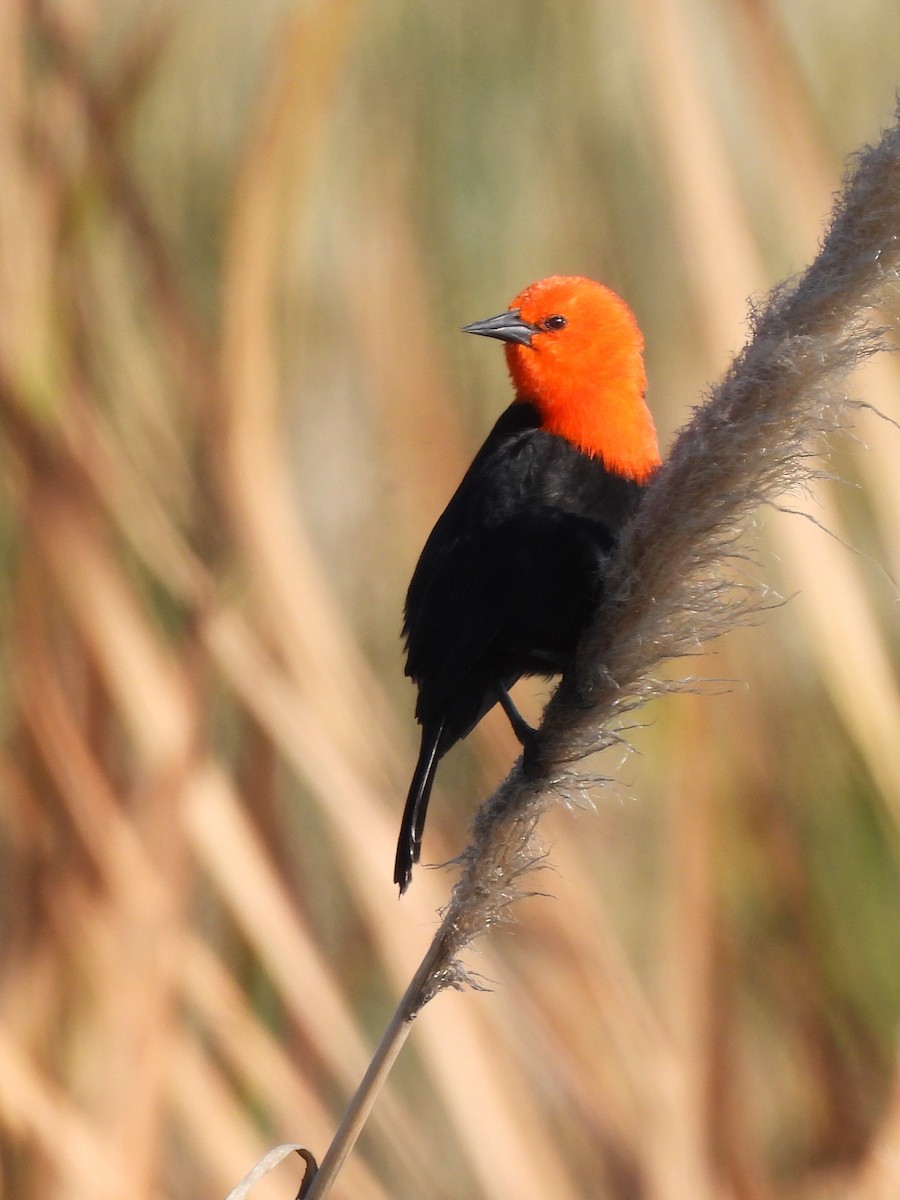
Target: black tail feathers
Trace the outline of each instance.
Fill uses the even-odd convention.
[[[444,724],[443,720],[434,726],[427,725],[423,727],[420,751],[402,817],[394,868],[394,881],[399,887],[401,895],[406,891],[411,880],[413,865],[419,861],[422,837],[428,806],[437,765],[442,753]]]

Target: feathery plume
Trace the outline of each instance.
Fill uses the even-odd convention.
[[[741,557],[743,524],[758,506],[817,478],[816,452],[828,435],[843,428],[853,404],[842,391],[848,371],[885,346],[884,332],[867,323],[867,315],[900,281],[900,115],[878,144],[856,155],[818,257],[802,276],[776,289],[752,317],[751,338],[681,434],[622,537],[606,572],[607,593],[580,645],[574,670],[564,678],[546,710],[540,731],[541,764],[526,775],[522,760],[476,814],[472,842],[459,860],[462,870],[438,930],[403,999],[309,1191],[307,1200],[324,1200],[418,1011],[443,988],[476,983],[461,963],[460,954],[471,941],[507,916],[511,904],[526,890],[521,879],[544,859],[534,829],[547,806],[583,785],[571,766],[589,754],[622,742],[628,715],[649,699],[685,685],[655,677],[665,662],[690,654],[762,608],[759,592],[735,580],[732,568]]]
[[[540,814],[563,790],[572,763],[619,742],[625,716],[651,698],[681,685],[653,677],[666,661],[689,654],[761,609],[760,594],[728,570],[741,555],[742,526],[758,506],[819,476],[816,455],[827,435],[844,427],[851,404],[842,390],[848,371],[885,346],[884,331],[870,326],[866,316],[900,282],[900,123],[895,123],[876,146],[861,151],[851,166],[820,253],[804,275],[777,288],[752,316],[751,338],[676,440],[670,455],[622,538],[608,570],[606,594],[580,647],[575,670],[564,679],[547,708],[541,728],[542,767],[527,777],[521,762],[477,814],[472,843],[461,858],[463,869],[439,932],[448,959],[422,1003],[461,972],[450,967],[466,944],[505,915],[521,888],[521,877],[541,856],[532,836]]]

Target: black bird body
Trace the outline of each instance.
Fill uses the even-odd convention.
[[[419,854],[422,830],[437,761],[500,699],[500,689],[508,689],[523,675],[557,675],[571,663],[580,635],[600,599],[603,585],[603,565],[623,524],[636,509],[643,485],[607,469],[601,460],[582,453],[561,436],[542,429],[539,411],[529,402],[515,402],[501,415],[427,540],[410,583],[405,606],[406,672],[419,687],[416,717],[422,728],[422,747],[403,816],[394,879],[404,890]]]
[[[427,807],[437,762],[499,700],[528,753],[534,735],[514,707],[507,690],[523,675],[557,675],[571,664],[581,635],[602,594],[609,552],[660,463],[656,432],[644,396],[643,338],[629,307],[607,287],[582,277],[551,276],[525,289],[504,313],[465,327],[465,331],[502,340],[516,399],[497,421],[426,542],[410,584],[405,604],[406,672],[418,686],[416,716],[422,728],[421,748],[404,810],[395,860],[394,880],[404,892],[419,856]]]

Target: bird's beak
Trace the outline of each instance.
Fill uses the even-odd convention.
[[[498,339],[503,341],[518,343],[530,347],[532,335],[537,331],[534,326],[524,321],[518,309],[504,312],[496,316],[473,323],[463,327],[462,331]]]

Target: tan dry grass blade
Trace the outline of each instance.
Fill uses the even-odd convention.
[[[443,363],[442,347],[428,301],[428,263],[424,261],[414,230],[403,164],[388,158],[372,175],[360,245],[348,243],[342,265],[349,309],[349,323],[362,347],[367,385],[364,401],[378,410],[378,461],[386,479],[402,479],[405,485],[392,496],[392,543],[402,547],[407,560],[428,535],[432,525],[466,469],[472,448],[465,445],[457,397],[453,396]],[[403,354],[386,334],[393,327],[405,330]]]
[[[679,703],[678,738],[674,741],[670,764],[666,839],[669,850],[666,915],[670,927],[665,931],[660,997],[663,1008],[662,1023],[670,1031],[680,1076],[671,1080],[672,1095],[661,1137],[646,1147],[649,1173],[662,1191],[673,1161],[679,1163],[681,1194],[714,1197],[719,1193],[718,1174],[714,1164],[720,1157],[727,1122],[733,1115],[728,1088],[717,1105],[714,1098],[717,1076],[729,1079],[734,1068],[727,1058],[731,1051],[733,1030],[722,1045],[721,1027],[729,1008],[720,988],[722,926],[716,877],[719,811],[727,792],[720,760],[698,754],[696,748],[716,742],[705,697],[687,696]],[[759,1151],[750,1143],[745,1147],[753,1159]]]
[[[305,1164],[303,1179],[300,1187],[296,1193],[298,1200],[302,1200],[307,1181],[311,1179],[316,1167],[314,1156],[304,1147],[296,1143],[285,1143],[270,1150],[258,1161],[250,1172],[233,1188],[229,1192],[224,1200],[245,1200],[255,1188],[258,1183],[282,1163],[296,1155],[300,1156]]]
[[[666,977],[659,983],[660,1001],[651,1004],[647,984],[637,973],[611,913],[606,908],[594,874],[596,865],[571,829],[572,817],[553,809],[544,818],[544,836],[552,845],[552,873],[539,879],[556,897],[559,904],[529,903],[527,924],[516,930],[512,951],[516,960],[516,977],[501,979],[500,991],[511,991],[510,1008],[527,1012],[537,1034],[550,1042],[549,1060],[560,1059],[560,1079],[570,1087],[586,1115],[593,1113],[598,1135],[610,1135],[620,1155],[629,1156],[639,1177],[646,1174],[648,1162],[658,1155],[662,1135],[656,1124],[684,1119],[689,1076],[696,1066],[673,1031],[670,1009],[673,981]],[[536,1035],[529,1026],[522,1036],[530,1043]],[[668,1104],[676,1104],[677,1112],[670,1114]],[[593,820],[593,812],[576,820]],[[659,919],[670,914],[666,906]]]
[[[196,943],[183,956],[185,997],[202,1021],[208,1037],[252,1093],[265,1099],[281,1130],[288,1131],[302,1124],[304,1135],[311,1144],[324,1145],[332,1128],[332,1118],[307,1080],[273,1036],[258,1020],[239,987],[218,959],[202,944]],[[380,1200],[384,1193],[364,1163],[357,1158],[347,1166],[347,1187],[365,1200]],[[412,1186],[425,1186],[425,1174],[415,1175],[417,1163],[407,1156],[405,1165],[412,1178]],[[232,1181],[236,1172],[229,1171],[228,1179]]]
[[[286,1003],[309,1030],[312,1039],[345,1084],[353,1080],[366,1057],[366,1047],[336,981],[274,873],[259,838],[239,804],[224,773],[212,763],[194,774],[185,792],[185,818],[195,852],[265,962]]]
[[[139,912],[157,911],[160,917],[172,916],[164,883],[144,853],[132,828],[122,817],[107,784],[72,724],[61,693],[49,676],[47,660],[38,656],[36,637],[30,635],[29,690],[24,697],[24,710],[31,720],[37,745],[44,750],[49,767],[56,772],[60,795],[69,802],[68,811],[91,853],[130,936],[134,937]],[[188,939],[176,954],[189,999],[203,1009],[211,1037],[226,1047],[229,1056],[270,1104],[280,1100],[282,1119],[287,1127],[302,1110],[307,1137],[324,1140],[331,1121],[250,1012],[239,991],[208,950]],[[217,1105],[208,1094],[202,1106],[186,1105],[185,1112],[202,1114],[200,1144],[210,1149],[209,1165],[227,1180],[233,1176],[235,1165],[259,1152],[256,1143],[251,1144],[245,1136],[216,1136]],[[198,1050],[182,1045],[175,1053],[176,1099],[183,1101],[201,1070]],[[324,1014],[321,986],[310,987],[309,972],[299,971],[296,953],[282,956],[307,992],[314,992]],[[357,1165],[352,1183],[365,1195],[377,1197],[380,1193]],[[121,986],[117,989],[126,1012],[135,1013],[134,995],[123,994]],[[242,877],[241,845],[229,864],[231,871]],[[349,1044],[337,1038],[342,1051],[351,1051],[355,1030],[352,1025]],[[263,920],[271,920],[271,909],[260,903],[258,912]],[[390,1108],[385,1115],[397,1127],[399,1114]],[[128,1059],[130,1087],[134,1070],[134,1057]],[[218,841],[224,831],[220,823],[214,831]],[[106,1088],[110,1087],[109,1065],[107,1061]],[[40,694],[31,690],[40,678]],[[265,887],[258,892],[257,902],[267,893]],[[86,930],[92,924],[86,917],[81,923]],[[176,949],[174,930],[171,934],[173,954]],[[185,1057],[194,1065],[182,1069]],[[116,1036],[123,1046],[131,1039]],[[225,852],[234,848],[225,838]]]
[[[856,1174],[841,1191],[846,1200],[894,1200],[900,1192],[900,1060],[895,1064],[893,1089],[865,1157]]]
[[[33,630],[30,636],[29,674],[22,703],[38,747],[42,749],[68,811],[105,883],[116,911],[122,913],[130,937],[134,937],[138,913],[157,913],[157,919],[170,922],[173,915],[165,884],[144,852],[134,830],[121,815],[109,786],[72,723],[62,693],[49,674],[49,661],[38,653],[38,642]],[[235,985],[206,948],[188,939],[176,955],[189,997],[204,1008],[211,1038],[225,1041],[231,1058],[238,1060],[259,1091],[272,1103],[281,1098],[282,1120],[294,1119],[297,1111],[304,1111],[309,1138],[325,1139],[329,1123],[327,1117],[252,1016]],[[328,1016],[328,1036],[319,1036],[320,1047],[328,1047],[332,1037],[342,1053],[351,1053],[357,1034],[352,1023],[342,1030],[324,1001],[322,984],[310,985],[310,971],[301,969],[293,946],[279,959],[289,965],[292,980],[317,997],[317,1010]],[[244,878],[244,846],[225,837],[224,822],[214,826],[214,841],[229,855],[229,877]],[[259,919],[272,923],[272,907],[262,902],[270,886],[263,871],[263,884],[255,896]],[[134,999],[117,988],[127,1012],[135,1013]],[[184,939],[169,925],[172,951]],[[350,1060],[355,1070],[364,1052],[358,1043],[358,1057]],[[130,1087],[135,1060],[128,1058]],[[385,1114],[397,1126],[397,1111]],[[203,1111],[208,1121],[214,1111],[208,1106]]]
[[[111,1150],[103,1130],[92,1127],[64,1091],[47,1079],[43,1070],[35,1068],[4,1030],[0,1028],[0,1106],[5,1124],[19,1135],[35,1140],[46,1158],[69,1184],[82,1194],[95,1196],[99,1200],[116,1200],[129,1193],[132,1178],[128,1162],[116,1156]],[[157,1191],[150,1194],[156,1200],[161,1200],[161,1194]]]
[[[303,204],[337,72],[341,69],[360,5],[352,0],[315,5],[295,18],[276,48],[270,72],[271,84],[262,99],[236,183],[224,271],[224,306],[221,369],[224,428],[221,448],[222,486],[254,583],[255,603],[264,614],[268,638],[283,656],[298,687],[312,694],[348,761],[358,761],[368,774],[375,774],[394,740],[383,697],[339,620],[308,537],[298,517],[282,448],[275,325],[275,308],[282,197],[278,184],[291,161],[296,192]]]
[[[263,1151],[265,1141],[247,1121],[246,1105],[195,1042],[184,1038],[172,1060],[172,1091],[175,1108],[188,1136],[194,1141],[207,1165],[214,1196],[223,1196],[232,1184]],[[262,1179],[252,1192],[253,1200],[281,1200],[295,1193],[303,1172],[290,1163],[276,1174]],[[370,1200],[376,1200],[384,1193],[370,1189],[359,1192]]]
[[[708,75],[698,68],[696,47],[691,41],[689,9],[681,0],[638,0],[631,8],[631,19],[637,23],[645,77],[653,95],[652,113],[659,126],[659,145],[673,183],[669,198],[674,210],[676,235],[681,243],[683,267],[697,297],[702,297],[705,308],[703,330],[719,363],[725,361],[721,351],[734,353],[740,344],[748,294],[759,289],[759,275],[747,289],[748,264],[756,264],[756,249],[745,219],[736,219],[742,204],[716,129],[715,107],[710,101]]]
[[[115,214],[128,230],[150,285],[149,289],[162,336],[167,340],[170,357],[168,365],[173,367],[188,395],[194,398],[201,416],[207,416],[215,391],[215,378],[208,366],[208,352],[203,335],[182,287],[171,255],[139,185],[119,145],[119,114],[115,102],[96,85],[87,62],[90,52],[88,27],[72,19],[72,12],[49,5],[37,5],[33,32],[51,57],[67,89],[71,124],[86,140],[98,180],[109,194]],[[65,165],[59,164],[60,175],[65,173]]]
[[[27,71],[20,51],[27,34],[28,17],[23,5],[7,4],[0,14],[0,69],[4,82],[0,116],[0,160],[3,164],[5,182],[0,199],[0,296],[15,297],[0,333],[0,359],[25,380],[34,398],[47,401],[56,358],[50,300],[53,284],[53,253],[59,221],[59,193],[53,181],[40,175],[22,151],[22,132],[29,127]]]
[[[183,1125],[183,1134],[193,1146],[209,1177],[224,1189],[230,1179],[260,1152],[262,1144],[254,1119],[235,1092],[230,1081],[205,1045],[196,1038],[193,1030],[174,1034],[172,1053],[159,1061],[167,1070],[166,1097]],[[105,959],[117,950],[120,916],[118,909],[108,907],[101,910],[90,897],[73,894],[66,897],[66,911],[78,925],[87,958],[93,957],[94,971],[101,971]],[[139,1182],[132,1159],[128,1159],[130,1166],[129,1186],[125,1194],[133,1194],[140,1188],[144,1194],[153,1194],[150,1185]],[[181,945],[172,948],[181,962]],[[357,1173],[357,1180],[365,1182],[365,1173]],[[273,1180],[268,1193],[276,1196]],[[107,1131],[107,1123],[97,1123]]]
[[[69,497],[59,493],[52,485],[33,498],[30,511],[36,538],[59,587],[126,720],[136,750],[149,774],[163,775],[181,770],[193,751],[196,719],[187,683],[172,654],[153,637],[128,585],[89,512],[76,512]]]
[[[131,883],[120,873],[117,906],[111,919],[114,931],[95,963],[92,977],[97,1003],[93,1048],[87,1050],[86,1060],[106,1062],[103,1087],[86,1078],[81,1083],[113,1148],[130,1166],[132,1183],[137,1195],[146,1192],[155,1176],[163,1070],[170,1047],[171,1005],[175,979],[173,954],[178,871],[177,837],[168,830],[160,831],[169,848],[167,867],[170,888],[165,906],[143,888],[140,875]],[[110,621],[102,631],[95,625],[93,649],[101,661],[116,661],[118,669],[135,663],[130,649],[137,649],[140,668],[155,667],[151,655],[143,655],[138,619],[131,625],[123,591],[111,600],[107,584],[115,587],[116,573],[94,575],[89,585],[81,569],[88,570],[83,531],[77,521],[67,527],[37,503],[32,508],[51,561],[54,553],[74,553],[63,570],[72,596],[90,597],[91,617],[124,616],[125,621]],[[34,709],[45,711],[35,730],[59,773],[78,765],[59,762],[63,749],[55,740],[60,728],[60,711],[65,726],[65,706],[55,693],[57,721],[47,709],[50,698],[41,693],[41,681],[53,682],[47,669],[33,676],[26,699]],[[146,764],[152,767],[141,783],[152,787],[155,800],[161,801],[160,777],[153,771],[170,772],[166,783],[170,788],[182,763],[173,764],[166,747],[154,741],[145,721]],[[62,944],[78,944],[80,933],[65,904],[57,909]],[[159,804],[160,814],[145,809],[138,821],[149,844],[155,840],[152,829],[167,806]],[[41,634],[23,622],[35,663],[40,659]],[[87,775],[80,782],[85,791],[98,789],[98,780]],[[159,683],[161,678],[150,669],[144,683]],[[36,596],[29,612],[35,613],[40,601]],[[90,561],[96,566],[103,560],[101,555]]]
[[[854,558],[850,549],[809,523],[796,518],[779,521],[778,538],[785,550],[786,576],[799,591],[794,602],[803,608],[833,701],[866,762],[895,820],[900,821],[900,762],[894,748],[900,723],[900,686],[891,668],[886,638],[874,619],[861,580],[864,565]],[[840,516],[825,496],[811,515],[833,534],[840,536]]]

